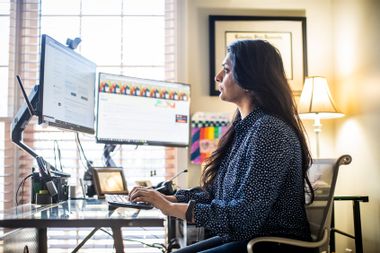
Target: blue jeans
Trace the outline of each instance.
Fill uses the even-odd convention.
[[[179,253],[230,253],[232,252],[247,253],[247,245],[249,240],[239,241],[234,241],[225,243],[220,237],[216,236],[196,243],[181,249],[174,252]],[[254,248],[254,252],[261,253],[315,253],[320,252],[316,249],[306,249],[293,246],[276,243],[269,243],[265,242],[257,244]]]
[[[225,243],[220,237],[216,236],[196,243],[181,249],[180,249],[174,252],[179,253],[222,253],[239,252],[243,253],[247,252],[247,245],[248,241],[237,241],[229,242]]]

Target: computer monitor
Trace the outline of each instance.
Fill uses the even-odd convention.
[[[39,102],[39,124],[44,123],[60,128],[94,134],[95,106],[96,68],[96,64],[77,53],[73,50],[50,37],[46,35],[42,35],[40,73]]]
[[[117,144],[155,145],[168,146],[184,147],[189,145],[190,98],[190,86],[187,84],[145,79],[105,73],[99,73],[98,84],[96,132],[96,139],[98,143]]]

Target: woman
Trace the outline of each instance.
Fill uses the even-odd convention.
[[[260,40],[240,40],[232,43],[229,47],[220,72],[216,75],[215,80],[219,83],[220,99],[237,105],[237,110],[230,130],[221,139],[217,149],[208,160],[201,178],[202,190],[179,190],[175,196],[165,196],[151,189],[135,188],[130,193],[131,200],[149,202],[161,210],[164,214],[187,220],[210,231],[215,237],[184,248],[176,252],[246,252],[247,242],[254,237],[263,236],[277,236],[305,240],[310,240],[310,232],[305,210],[305,181],[311,190],[306,174],[311,162],[311,158],[291,90],[287,82],[281,57],[277,49],[267,42]],[[308,252],[283,245],[266,243],[258,246],[257,252]]]

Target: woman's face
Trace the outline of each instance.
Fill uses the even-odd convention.
[[[241,99],[246,96],[246,93],[244,89],[239,86],[233,77],[232,66],[229,56],[229,54],[228,53],[222,64],[222,68],[219,73],[215,76],[215,80],[218,84],[218,90],[220,91],[220,95],[219,96],[221,100],[238,104]]]

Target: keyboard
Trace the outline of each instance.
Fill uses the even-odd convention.
[[[128,195],[110,194],[105,194],[105,198],[109,205],[119,207],[125,207],[141,209],[152,209],[153,207],[152,205],[142,202],[133,202],[128,200]]]

